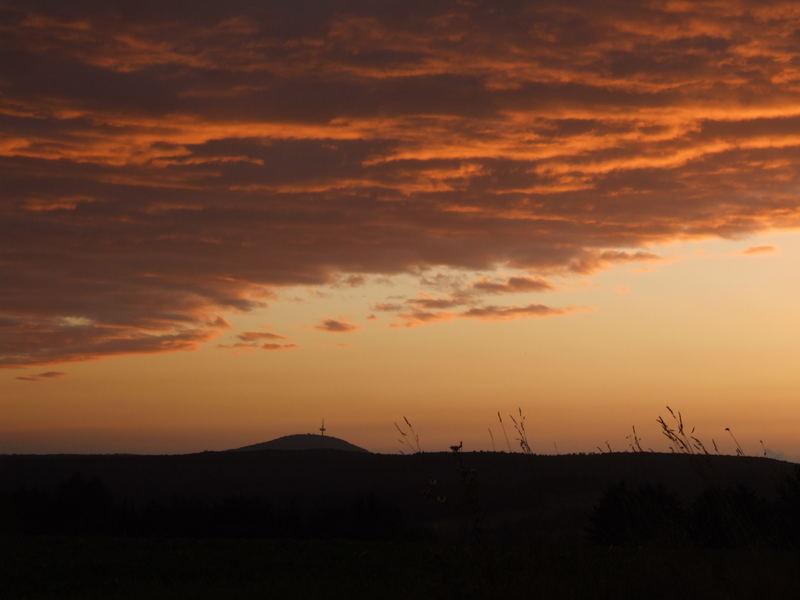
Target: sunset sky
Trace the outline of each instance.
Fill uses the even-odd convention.
[[[442,450],[463,440],[465,449],[478,449],[506,448],[496,415],[523,410],[534,452],[626,450],[633,424],[647,447],[665,450],[655,419],[672,405],[703,439],[732,454],[731,427],[746,452],[800,459],[800,3],[763,1],[368,1],[0,2],[0,452],[186,452],[224,449],[317,429],[324,416],[329,433],[375,451],[399,452],[394,420],[411,419],[424,450]]]

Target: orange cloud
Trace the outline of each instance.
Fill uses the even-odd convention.
[[[297,344],[286,344],[266,343],[261,346],[262,349],[271,351],[275,351],[288,350],[295,349],[299,347]]]
[[[474,318],[490,321],[495,320],[505,320],[523,318],[531,318],[555,316],[574,312],[574,309],[565,309],[555,308],[539,304],[531,304],[524,306],[487,306],[470,309],[462,314],[461,317]]]
[[[260,349],[270,351],[296,349],[299,345],[292,343],[273,343],[275,342],[262,343],[258,340],[274,338],[256,337],[253,341],[241,342],[230,344],[218,344],[216,348],[234,350],[237,355],[238,351],[249,352],[255,351]],[[277,339],[286,339],[279,335]]]
[[[403,304],[382,302],[375,304],[373,307],[375,311],[390,312],[398,311],[403,309]]]
[[[593,309],[572,307],[564,308],[558,308],[537,304],[532,304],[523,306],[497,306],[491,305],[474,307],[459,313],[418,311],[397,314],[402,321],[392,324],[392,327],[416,327],[424,324],[461,319],[473,318],[485,321],[497,321],[527,318],[540,318],[558,316]]]
[[[623,263],[648,261],[648,262],[661,260],[661,257],[653,253],[642,251],[631,252],[614,250],[603,250],[605,251],[592,252],[577,258],[570,265],[570,269],[578,273],[587,274],[615,263]]]
[[[415,311],[410,313],[402,313],[397,316],[402,320],[391,325],[393,327],[400,327],[411,328],[426,324],[445,321],[449,321],[458,318],[456,314],[445,312],[439,312],[437,313],[425,311]]]
[[[525,277],[510,277],[506,282],[499,282],[483,279],[472,284],[472,287],[477,290],[490,293],[509,293],[550,291],[554,289],[552,285],[544,279]]]
[[[0,330],[4,335],[0,337],[0,367],[15,367],[95,360],[106,357],[133,354],[147,354],[193,350],[218,335],[217,331],[209,329],[170,329],[166,331],[138,330],[134,327],[124,326],[99,325],[89,322],[64,320],[2,319],[0,323]],[[37,344],[21,345],[19,339],[37,339]]]
[[[450,308],[464,304],[468,300],[461,298],[446,298],[426,297],[414,298],[406,300],[406,304],[412,305],[416,308],[426,310],[434,310]]]
[[[236,337],[243,342],[253,342],[266,339],[273,340],[286,340],[285,336],[269,332],[255,331],[247,331],[237,335]]]
[[[208,321],[208,325],[211,327],[223,329],[227,329],[231,327],[230,323],[222,316],[217,316],[212,320]]]
[[[337,333],[349,333],[360,329],[355,325],[343,321],[332,319],[325,319],[314,328],[323,331]]]

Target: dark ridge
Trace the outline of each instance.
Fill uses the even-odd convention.
[[[295,434],[274,439],[269,441],[246,446],[230,450],[234,452],[245,451],[278,450],[315,450],[319,449],[332,450],[338,450],[352,452],[361,452],[368,453],[369,451],[348,442],[342,439],[330,436],[324,436],[316,434]]]

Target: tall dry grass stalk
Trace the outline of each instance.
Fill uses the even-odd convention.
[[[625,437],[629,442],[629,446],[632,452],[645,452],[641,445],[641,439],[638,435],[636,431],[635,426],[632,426],[632,433]]]
[[[522,408],[518,408],[518,418],[515,418],[512,414],[508,414],[518,435],[517,440],[521,449],[524,454],[533,454],[532,449],[528,441],[525,423],[526,418],[521,409]]]
[[[405,431],[397,422],[394,422],[395,427],[401,436],[398,441],[404,449],[412,453],[421,453],[422,451],[419,439],[419,435],[415,430],[413,426],[406,416],[402,416],[406,427]],[[401,449],[401,453],[405,454],[405,451]]]
[[[725,429],[729,434],[733,441],[735,445],[736,451],[736,456],[744,456],[744,452],[742,448],[737,439],[730,428],[726,427]]]
[[[500,424],[507,446],[509,452],[512,452],[512,448],[501,416],[501,414],[499,410],[497,413],[498,420]]]
[[[526,426],[526,418],[520,406],[516,415],[509,413],[508,416],[516,433],[516,440],[523,454],[533,454],[533,450],[529,441]],[[507,448],[510,453],[514,451],[500,411],[497,411],[497,418],[506,443]],[[496,451],[495,439],[490,426],[488,430],[492,445],[493,451]]]
[[[672,418],[672,424],[668,423],[662,416],[657,417],[657,422],[661,425],[662,433],[670,443],[670,451],[674,453],[693,454],[699,454],[710,455],[704,443],[695,434],[695,426],[688,433],[680,411],[676,412],[668,406],[666,407]],[[716,449],[716,443],[714,445]]]

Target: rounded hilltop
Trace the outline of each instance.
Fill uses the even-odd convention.
[[[354,452],[370,452],[365,449],[350,443],[342,439],[327,435],[313,434],[294,434],[281,437],[265,442],[250,445],[234,449],[232,451],[286,450],[315,450],[319,449],[336,450]]]

